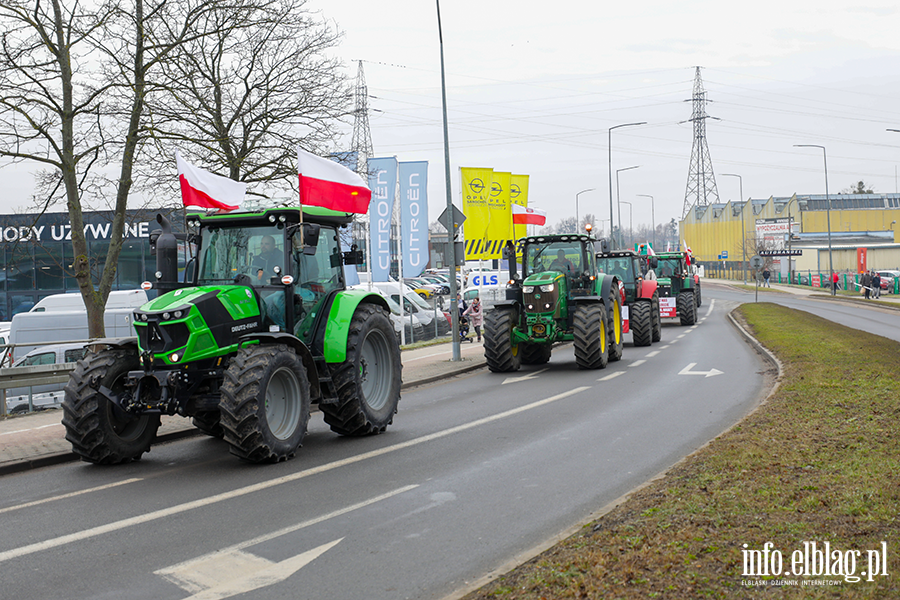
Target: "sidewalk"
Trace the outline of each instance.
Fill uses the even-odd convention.
[[[71,450],[71,444],[65,440],[65,430],[61,423],[62,410],[49,410],[0,420],[0,476],[34,468],[78,460]],[[445,343],[401,351],[403,370],[403,390],[433,382],[481,368],[485,365],[482,344],[470,342],[461,344],[461,362],[451,362],[452,350],[450,343]],[[191,423],[191,419],[178,416],[163,416],[156,443],[164,442],[202,434]]]
[[[853,303],[862,303],[878,306],[879,301],[900,307],[900,294],[888,294],[883,292],[877,300],[867,300],[861,295],[854,295],[850,296],[839,294],[832,297],[830,289],[775,283],[771,283],[771,289],[760,285],[759,290],[762,293],[770,291],[785,292],[795,295],[808,297],[812,296],[819,299],[842,301]],[[732,280],[704,278],[700,282],[732,286],[742,286],[743,282],[739,280]],[[748,280],[747,287],[754,287],[754,282]]]

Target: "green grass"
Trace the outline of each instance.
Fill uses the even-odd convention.
[[[547,598],[758,598],[772,595],[805,598],[900,598],[897,555],[900,491],[900,343],[837,325],[805,312],[760,302],[741,306],[736,314],[784,364],[784,377],[778,390],[756,411],[727,432],[577,534],[469,596],[469,600],[493,598],[537,600]],[[866,550],[877,550],[887,541],[890,576],[854,583],[830,576],[841,585],[790,588],[748,587],[741,581],[767,579],[743,576],[743,544],[758,550],[768,541],[784,554],[787,568],[793,551],[803,549],[803,541],[830,542],[832,549],[863,551],[859,570],[865,570]],[[803,577],[780,577],[801,582]]]

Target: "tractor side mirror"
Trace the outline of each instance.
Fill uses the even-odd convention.
[[[610,252],[610,244],[608,238],[602,238],[599,242],[600,253],[606,254]]]
[[[649,259],[649,264],[651,269],[656,269],[658,266],[658,260],[656,256],[651,256]]]
[[[352,244],[350,251],[343,252],[343,262],[347,265],[356,265],[364,263],[364,252],[358,248],[357,244]]]

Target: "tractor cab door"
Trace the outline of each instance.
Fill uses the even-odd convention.
[[[336,229],[323,226],[320,230],[314,254],[305,254],[299,244],[299,234],[294,235],[292,244],[293,250],[291,258],[291,273],[294,278],[293,286],[293,334],[308,344],[312,343],[316,318],[323,309],[327,299],[332,291],[344,289],[343,263]]]

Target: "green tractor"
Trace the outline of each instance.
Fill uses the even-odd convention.
[[[655,270],[659,287],[660,303],[660,316],[664,318],[679,318],[681,325],[693,325],[697,319],[697,311],[702,303],[700,279],[692,263],[690,252],[667,252],[656,254],[657,266]]]
[[[517,276],[516,249],[510,241],[503,251],[510,263],[510,284],[506,291],[506,300],[498,302],[485,316],[484,353],[489,370],[493,372],[508,372],[518,370],[521,364],[543,364],[549,361],[553,342],[573,341],[577,366],[583,369],[597,369],[606,367],[608,361],[618,361],[622,355],[622,299],[618,278],[597,272],[594,251],[595,238],[588,234],[565,234],[527,237],[518,240],[517,247],[523,261],[522,277]]]
[[[401,376],[400,352],[385,300],[378,294],[346,289],[343,265],[361,263],[361,251],[341,252],[338,232],[350,224],[352,215],[309,207],[268,209],[255,212],[187,216],[188,241],[197,245],[197,257],[188,262],[185,285],[177,283],[177,241],[167,221],[159,215],[162,233],[156,241],[158,297],[134,312],[135,338],[102,339],[75,368],[65,389],[63,425],[74,452],[87,462],[110,465],[138,459],[151,448],[163,414],[191,417],[195,426],[208,435],[225,439],[233,455],[254,463],[277,462],[294,457],[306,433],[312,403],[316,403],[333,431],[350,437],[382,433],[392,421],[400,398]]]
[[[661,329],[660,302],[657,281],[645,278],[644,273],[647,269],[656,267],[656,257],[639,255],[629,250],[611,250],[604,248],[596,255],[599,271],[617,276],[622,283],[625,299],[625,333],[631,330],[634,346],[648,346],[652,343],[661,341]]]

